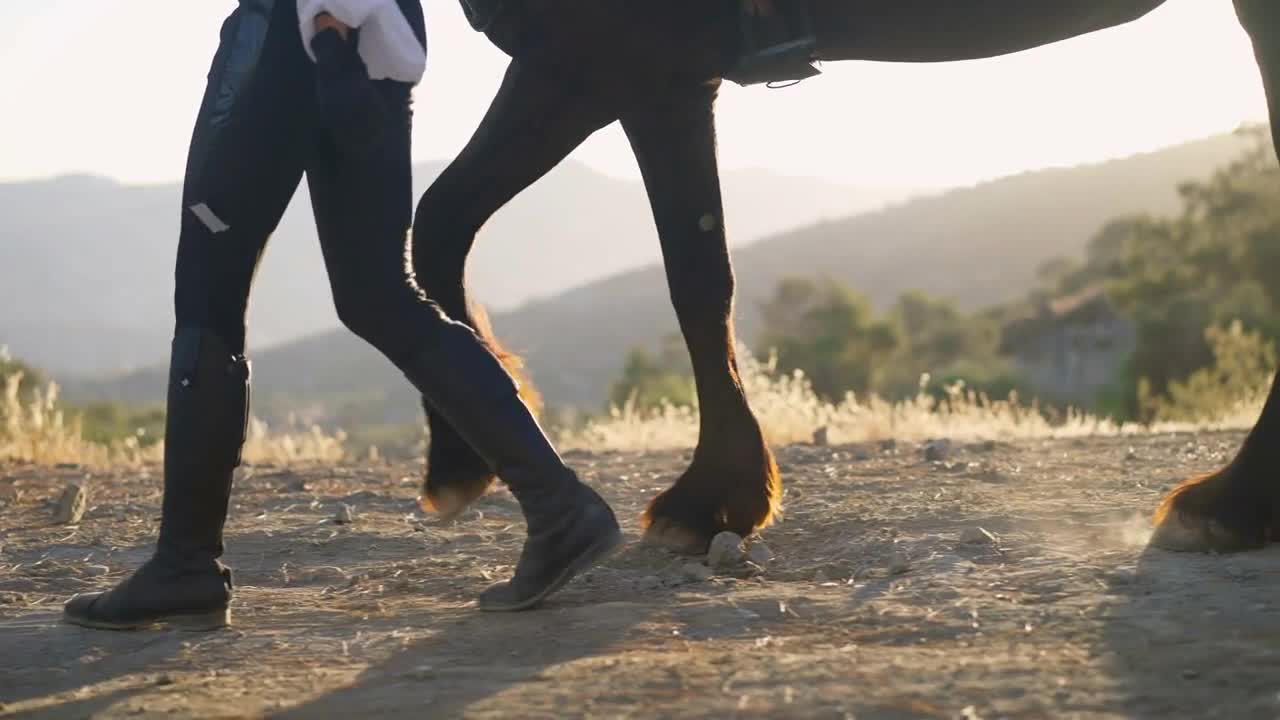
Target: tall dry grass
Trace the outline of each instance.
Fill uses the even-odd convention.
[[[921,392],[911,399],[892,403],[876,396],[862,398],[849,393],[838,404],[820,399],[803,373],[780,374],[775,357],[760,363],[745,349],[739,357],[746,392],[771,444],[778,445],[811,441],[818,429],[825,429],[828,442],[839,444],[890,439],[913,441],[944,437],[959,441],[1122,435],[1250,428],[1258,416],[1267,388],[1236,399],[1220,410],[1194,421],[1122,424],[1072,409],[1053,421],[1032,402],[1026,403],[1016,396],[996,400],[955,384],[942,399]],[[106,445],[85,440],[78,418],[69,416],[57,405],[58,386],[51,382],[24,401],[19,393],[20,373],[8,376],[0,403],[0,460],[49,464],[72,463],[87,467],[134,466],[162,460],[163,442],[144,447],[133,437]],[[556,432],[557,446],[566,449],[643,451],[692,447],[698,436],[698,408],[668,404],[646,412],[629,403],[580,426]],[[351,459],[345,432],[328,433],[316,426],[275,430],[255,418],[251,420],[243,459],[250,464],[290,465],[314,463],[336,464]]]
[[[23,374],[13,373],[4,379],[3,396],[0,400],[0,461],[32,463],[49,465],[70,464],[96,468],[106,467],[137,466],[163,460],[164,441],[143,447],[135,436],[107,444],[85,440],[79,417],[70,416],[58,406],[58,385],[51,382],[24,399],[19,391]],[[345,434],[341,432],[330,434],[315,426],[282,432],[271,430],[266,423],[251,418],[243,454],[244,461],[251,464],[289,465],[311,463],[339,463],[346,459]]]
[[[759,363],[745,348],[739,355],[743,383],[752,406],[772,445],[811,441],[818,429],[825,428],[830,443],[851,443],[890,439],[913,441],[944,437],[960,441],[1117,435],[1250,428],[1255,421],[1265,395],[1265,388],[1197,422],[1120,423],[1071,409],[1054,422],[1032,402],[1026,403],[1015,395],[1004,399],[993,399],[955,384],[940,400],[921,391],[914,398],[894,403],[875,396],[861,398],[849,393],[837,404],[818,397],[804,373],[784,374],[777,371],[776,356]],[[668,404],[647,412],[629,403],[579,427],[559,433],[558,444],[567,449],[613,449],[634,451],[691,447],[698,437],[698,409]]]

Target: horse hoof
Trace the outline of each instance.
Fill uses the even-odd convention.
[[[1262,502],[1250,493],[1240,491],[1237,486],[1242,476],[1228,468],[1221,471],[1188,480],[1170,492],[1155,513],[1155,528],[1149,543],[1153,547],[1176,552],[1235,552],[1260,548],[1266,544],[1267,524],[1265,514],[1260,516],[1257,511]]]
[[[1216,519],[1194,515],[1172,508],[1160,519],[1149,541],[1150,546],[1173,552],[1204,553],[1214,552],[1223,553],[1258,549],[1260,543],[1230,529]]]
[[[670,520],[662,519],[655,519],[645,531],[642,541],[647,544],[665,549],[680,555],[696,556],[705,554],[712,539]]]

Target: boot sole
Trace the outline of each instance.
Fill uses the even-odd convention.
[[[221,629],[230,626],[230,608],[206,613],[175,615],[127,623],[119,623],[72,615],[64,613],[64,621],[84,628],[118,631],[133,631],[159,627],[165,627],[177,630],[195,632],[203,632]]]
[[[517,603],[498,605],[482,603],[478,608],[484,612],[515,612],[532,608],[563,587],[576,576],[605,559],[621,546],[623,538],[620,528],[615,528],[607,535],[594,543],[574,559],[556,579],[537,594]]]

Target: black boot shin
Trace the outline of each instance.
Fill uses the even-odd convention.
[[[525,516],[529,535],[512,580],[487,589],[480,598],[481,610],[508,611],[530,609],[609,553],[622,541],[619,526],[609,505],[565,465],[520,397],[513,379],[472,331],[463,324],[447,321],[430,349],[413,358],[405,374],[434,407],[490,466],[516,497]]]
[[[169,379],[165,445],[165,471],[161,526],[155,553],[138,571],[109,591],[74,596],[65,606],[64,619],[77,625],[105,629],[136,629],[160,623],[199,631],[228,625],[232,577],[218,560],[223,551],[222,536],[234,470],[239,464],[246,431],[249,399],[249,362],[242,356],[233,355],[216,335],[197,329],[180,329],[173,342]]]

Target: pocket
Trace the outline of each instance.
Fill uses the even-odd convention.
[[[224,124],[230,116],[238,99],[242,97],[261,55],[266,42],[270,20],[269,16],[260,10],[247,10],[242,4],[224,24],[224,33],[209,80],[209,90],[212,94],[208,121],[213,128]]]

